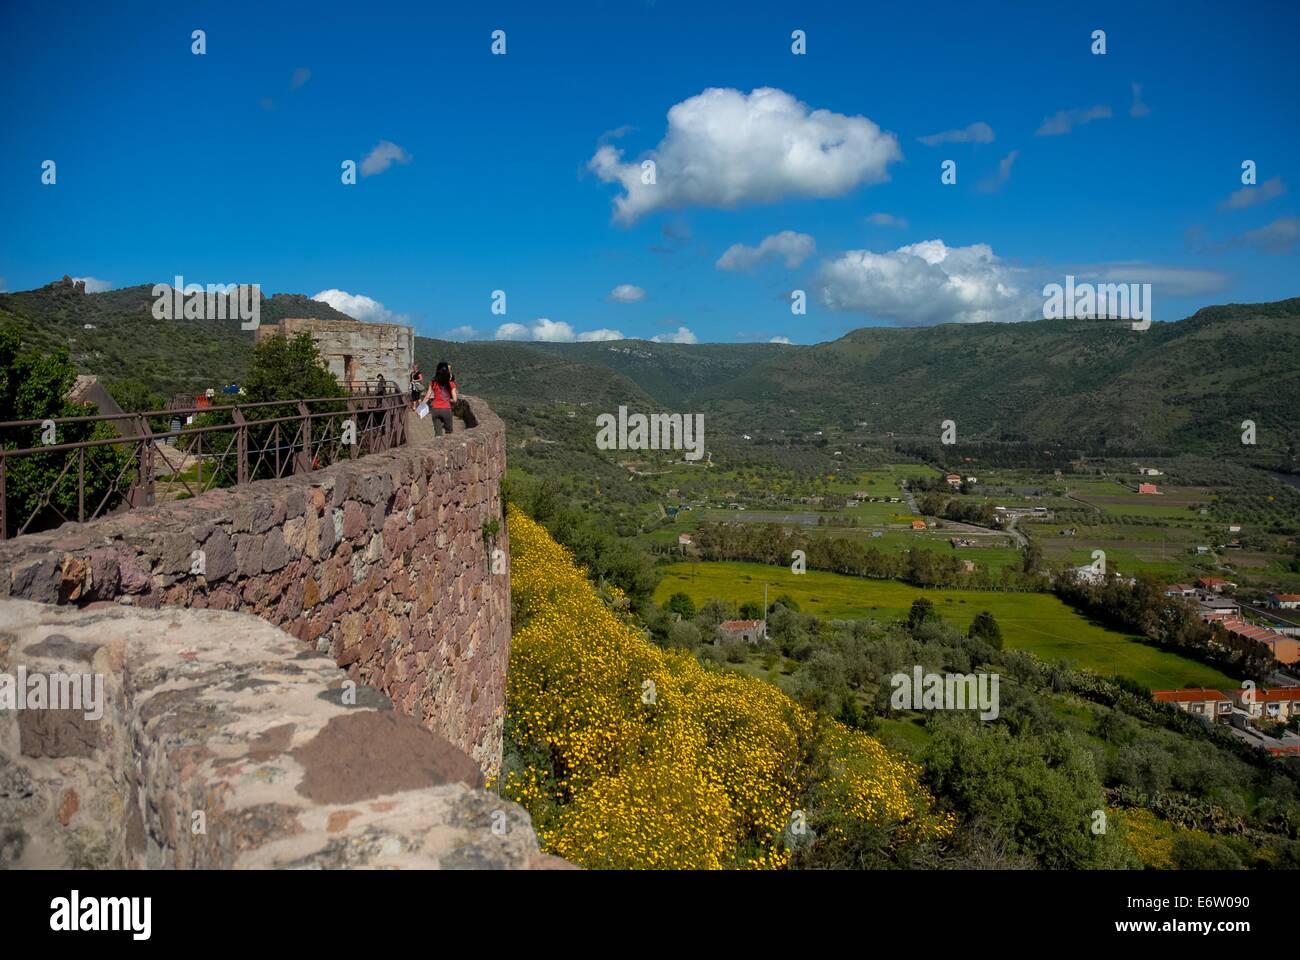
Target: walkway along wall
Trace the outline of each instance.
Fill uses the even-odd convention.
[[[504,425],[482,401],[467,397],[465,430],[287,479],[258,482],[0,543],[0,595],[62,605],[109,601],[149,608],[180,607],[252,613],[328,655],[357,683],[379,688],[396,707],[468,754],[489,775],[500,766],[510,630],[508,545],[500,488],[506,467]]]

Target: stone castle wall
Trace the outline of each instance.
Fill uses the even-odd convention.
[[[148,610],[101,601],[80,608],[0,598],[0,676],[30,676],[101,677],[101,696],[84,683],[78,709],[54,709],[28,702],[0,711],[0,869],[484,868],[511,869],[563,868],[564,862],[541,855],[526,811],[483,787],[482,771],[463,752],[399,711],[376,689],[350,686],[331,659],[252,615],[208,610]]]
[[[467,397],[466,430],[286,479],[261,481],[0,543],[0,596],[76,606],[102,600],[151,609],[173,607],[251,613],[297,637],[305,647],[328,654],[355,681],[381,690],[397,708],[468,754],[488,774],[500,765],[510,633],[508,546],[500,489],[506,465],[504,425],[481,401]]]
[[[255,336],[257,341],[277,334],[290,338],[300,333],[309,334],[330,371],[341,382],[383,379],[397,383],[403,391],[409,386],[409,378],[414,360],[414,328],[406,325],[311,318],[287,318],[274,325],[258,326]]]

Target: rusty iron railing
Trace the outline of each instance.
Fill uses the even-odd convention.
[[[8,449],[0,444],[0,539],[74,520],[83,522],[117,511],[198,495],[210,489],[309,472],[341,461],[406,445],[409,395],[392,382],[358,381],[347,384],[352,392],[344,397],[222,403],[229,395],[218,395],[207,405],[125,414],[109,414],[41,420],[0,422],[0,438],[50,436],[52,443]],[[25,504],[15,504],[16,495],[11,488],[26,464],[54,473],[53,481],[40,480],[42,491],[30,489],[34,472],[23,477]],[[116,434],[58,444],[59,434],[72,424],[80,431]],[[149,421],[172,423],[191,418],[178,429],[154,430]]]

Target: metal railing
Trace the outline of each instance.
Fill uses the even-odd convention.
[[[219,394],[207,405],[134,413],[0,422],[0,539],[58,525],[71,520],[83,522],[118,511],[196,496],[211,489],[314,471],[339,461],[392,449],[406,444],[409,397],[391,382],[350,382],[351,394],[343,397],[225,403]],[[81,439],[58,443],[69,432]],[[193,421],[175,428],[178,418]],[[154,429],[161,422],[172,429]]]

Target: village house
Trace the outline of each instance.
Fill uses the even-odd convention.
[[[1157,702],[1173,704],[1186,713],[1200,717],[1211,723],[1231,714],[1233,707],[1232,700],[1220,691],[1202,688],[1187,688],[1185,689],[1153,691],[1152,696]]]
[[[1202,589],[1216,593],[1220,593],[1227,589],[1236,589],[1236,584],[1223,578],[1215,577],[1202,577],[1197,579],[1197,585]]]
[[[1300,594],[1280,593],[1270,595],[1268,602],[1269,606],[1278,609],[1300,609]]]
[[[756,644],[766,637],[766,627],[765,620],[731,620],[720,622],[715,638],[715,645],[723,640],[732,639],[739,639],[751,644]]]
[[[949,474],[944,478],[949,486],[954,489],[959,489],[962,483],[962,478],[956,474]]]
[[[915,519],[911,521],[911,528],[915,530],[923,530],[927,527],[925,521],[920,519]]]
[[[1159,476],[1163,475],[1162,471],[1158,469],[1150,467],[1139,467],[1138,470],[1140,475],[1149,476]]]
[[[1193,585],[1179,583],[1167,586],[1165,590],[1165,596],[1195,597],[1197,592]]]
[[[1141,483],[1138,487],[1138,494],[1159,495],[1160,493],[1156,484],[1150,483]]]
[[[680,533],[677,542],[680,547],[685,548],[689,547],[693,545],[693,538],[691,534],[687,533]]]
[[[1300,688],[1280,688],[1269,690],[1254,688],[1242,688],[1232,691],[1232,701],[1252,719],[1262,719],[1277,722],[1286,722],[1300,710]]]

